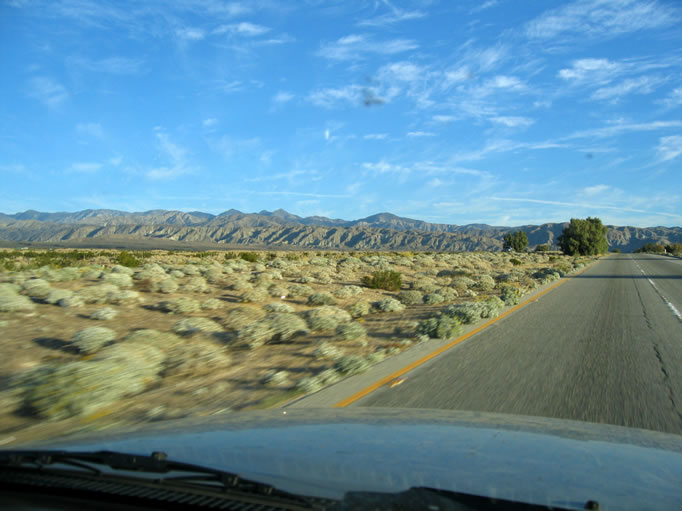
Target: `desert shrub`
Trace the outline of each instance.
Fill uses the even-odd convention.
[[[373,303],[373,308],[380,312],[399,312],[404,310],[405,306],[399,301],[390,297],[388,297]]]
[[[200,303],[195,299],[188,297],[179,297],[174,299],[160,302],[157,307],[161,311],[173,314],[184,314],[199,311],[201,307]]]
[[[315,293],[309,296],[307,303],[314,306],[325,305],[336,305],[336,300],[330,294],[322,292],[318,293]]]
[[[424,298],[421,292],[416,290],[408,290],[404,291],[401,291],[398,296],[398,300],[402,303],[406,305],[412,305],[419,304],[423,303]]]
[[[362,339],[367,336],[367,332],[365,328],[360,324],[355,322],[350,322],[352,323],[341,324],[336,327],[336,334],[340,337],[345,340],[349,340]]]
[[[280,298],[289,296],[289,290],[285,287],[277,284],[273,284],[269,286],[267,291],[270,296]]]
[[[259,303],[264,301],[268,299],[269,297],[268,293],[265,290],[258,288],[248,290],[244,291],[240,296],[239,301],[243,303]]]
[[[177,279],[185,277],[185,275],[182,271],[175,269],[169,272],[169,274],[170,277]]]
[[[328,359],[335,360],[343,356],[343,350],[327,342],[323,342],[318,344],[312,354],[315,359]]]
[[[83,288],[77,292],[77,296],[85,303],[106,303],[116,298],[120,291],[117,286],[105,283],[98,285],[90,286]]]
[[[254,252],[241,252],[238,257],[245,261],[255,263],[259,261],[260,259],[258,254]]]
[[[157,282],[154,287],[160,292],[166,294],[174,293],[178,290],[179,286],[177,282],[174,278],[170,277]]]
[[[191,278],[182,286],[182,290],[185,291],[199,293],[204,293],[209,292],[209,288],[205,279],[202,277],[197,276]]]
[[[252,306],[237,306],[239,307],[232,308],[225,312],[223,316],[220,320],[222,325],[226,328],[232,330],[238,330],[250,324],[260,322],[266,315],[262,309]]]
[[[363,289],[361,287],[353,285],[348,285],[333,290],[331,293],[336,297],[341,299],[356,296],[363,293]]]
[[[128,267],[117,264],[111,267],[111,272],[114,273],[120,273],[125,274],[131,276],[134,274],[134,270]]]
[[[125,273],[110,273],[102,275],[101,281],[107,284],[111,284],[117,287],[122,288],[132,287],[133,283],[131,276]]]
[[[549,245],[545,244],[540,244],[535,247],[535,252],[548,252],[550,249]]]
[[[208,283],[216,283],[220,281],[223,277],[222,269],[214,266],[210,266],[203,273],[204,277]]]
[[[90,270],[86,270],[82,275],[82,278],[86,280],[98,280],[103,275],[103,271],[98,269],[88,269]]]
[[[370,307],[369,303],[364,301],[360,301],[350,305],[348,308],[348,312],[350,313],[353,318],[358,318],[366,315],[370,313]]]
[[[43,299],[47,297],[52,288],[48,282],[42,279],[31,279],[25,281],[22,286],[23,293],[33,298]]]
[[[427,305],[435,305],[441,303],[445,301],[445,299],[441,294],[437,293],[432,293],[424,295],[423,299],[423,303]]]
[[[70,342],[77,348],[79,352],[86,354],[91,354],[97,352],[106,345],[112,342],[116,339],[116,333],[111,329],[103,327],[89,327],[75,333]]]
[[[61,307],[67,308],[74,307],[80,307],[85,303],[81,297],[77,293],[72,295],[61,298],[57,301],[57,305]]]
[[[451,338],[457,335],[461,329],[461,323],[459,319],[445,315],[441,315],[421,320],[417,325],[416,330],[417,336],[428,336],[428,338],[445,339]]]
[[[140,266],[143,263],[136,257],[131,253],[127,251],[120,251],[117,255],[115,259],[114,259],[117,264],[122,266],[131,268]]]
[[[188,265],[183,266],[181,270],[184,275],[187,276],[196,276],[200,275],[200,271],[199,270],[196,266],[191,264],[186,264]]]
[[[275,334],[274,339],[280,341],[287,341],[298,335],[306,335],[309,331],[305,320],[298,316],[292,313],[273,312],[266,315],[263,321],[271,326]]]
[[[493,278],[489,275],[484,274],[479,276],[476,280],[476,287],[481,290],[485,291],[489,291],[493,290],[495,286],[495,282]]]
[[[571,265],[567,263],[562,263],[558,265],[557,266],[555,270],[559,274],[561,278],[562,277],[563,277],[570,273],[573,269]]]
[[[118,311],[108,307],[107,307],[93,311],[90,315],[90,319],[99,320],[109,320],[113,319],[118,315]]]
[[[297,282],[301,284],[306,284],[313,283],[317,280],[316,279],[310,276],[303,276],[299,278]]]
[[[197,333],[219,333],[224,331],[223,327],[218,323],[207,318],[195,317],[183,319],[173,325],[172,329],[177,335],[190,336]]]
[[[6,285],[2,288],[0,288],[0,312],[27,312],[31,311],[35,308],[35,304],[27,297],[16,293],[15,289],[9,285]]]
[[[363,357],[359,356],[349,356],[341,356],[336,362],[334,366],[334,369],[343,374],[348,375],[358,374],[368,370],[371,366],[370,362]]]
[[[441,295],[446,302],[451,302],[458,298],[459,294],[457,290],[453,288],[445,287],[438,290],[437,294]]]
[[[121,304],[125,303],[132,302],[139,300],[139,294],[137,291],[129,290],[120,290],[119,292],[112,294],[108,296],[108,302],[112,304]]]
[[[519,259],[515,258],[511,258],[510,261],[511,264],[515,266],[518,266],[524,264]]]
[[[264,310],[269,312],[290,313],[295,312],[294,308],[290,305],[285,303],[280,303],[274,302],[276,303],[270,303],[263,306]]]
[[[399,272],[388,270],[376,271],[370,276],[364,276],[362,279],[362,283],[366,286],[373,289],[383,289],[391,291],[398,291],[402,285],[402,277]]]
[[[289,372],[281,370],[268,370],[263,377],[261,381],[265,386],[272,387],[285,387],[290,385],[289,376]]]
[[[308,376],[300,379],[296,384],[296,390],[303,392],[307,394],[316,392],[322,388],[324,384],[317,376]]]
[[[52,304],[57,304],[60,300],[68,297],[73,296],[74,292],[70,290],[64,289],[52,289],[45,298],[45,302]]]
[[[228,288],[234,291],[240,291],[249,289],[253,289],[253,288],[252,284],[240,279],[233,281]]]
[[[289,292],[288,296],[293,298],[298,297],[307,297],[313,294],[314,290],[309,286],[302,284],[293,284],[288,287]]]
[[[476,283],[468,277],[464,276],[459,276],[452,279],[451,286],[459,291],[463,291],[471,287],[475,286]]]
[[[562,276],[552,268],[545,268],[538,271],[533,274],[532,277],[537,280],[542,284],[545,284],[557,280]]]
[[[501,299],[505,305],[510,306],[518,304],[520,299],[521,294],[519,289],[513,286],[506,285],[502,287],[501,295]]]
[[[448,306],[443,312],[446,316],[454,318],[461,322],[463,324],[470,324],[474,323],[480,319],[482,311],[481,302],[470,302],[466,303]]]
[[[275,331],[269,323],[265,322],[256,322],[244,326],[237,331],[237,343],[241,346],[251,349],[255,349],[270,341],[275,335]]]
[[[332,306],[322,306],[305,312],[305,316],[307,323],[312,330],[318,331],[335,330],[338,324],[351,322],[352,318],[350,314],[342,309]]]

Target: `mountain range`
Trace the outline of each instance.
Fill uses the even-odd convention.
[[[165,243],[210,246],[230,248],[280,248],[366,250],[413,250],[446,251],[501,250],[505,233],[521,230],[527,233],[531,247],[540,244],[554,245],[567,223],[552,223],[507,227],[482,224],[459,225],[431,223],[384,213],[352,221],[315,216],[301,217],[282,210],[247,213],[232,209],[216,215],[197,211],[154,210],[142,212],[127,212],[104,209],[90,209],[81,211],[48,213],[31,210],[14,214],[0,214],[0,239],[7,242],[88,246],[103,246],[110,242],[123,246],[144,240],[148,246],[167,247]],[[646,243],[669,243],[682,242],[682,227],[648,227],[608,226],[607,239],[611,247],[630,252]]]

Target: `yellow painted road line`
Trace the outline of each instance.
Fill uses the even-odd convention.
[[[538,298],[568,281],[568,278],[564,278],[531,298],[513,307],[497,317],[492,319],[471,331],[457,338],[445,345],[389,375],[383,378],[343,400],[333,405],[335,407],[345,407],[372,393],[379,388],[398,379],[408,372],[416,368],[467,339],[524,306],[538,299]],[[573,275],[579,275],[598,262],[599,260]]]

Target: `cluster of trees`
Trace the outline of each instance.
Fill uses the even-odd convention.
[[[517,231],[515,232],[506,234],[503,239],[503,250],[507,250],[511,249],[517,252],[521,252],[525,250],[528,245],[529,241],[527,235],[524,231]]]
[[[658,244],[654,243],[646,243],[641,247],[635,250],[635,253],[668,253],[677,255],[680,254],[682,255],[682,244],[676,243],[665,245]]]
[[[601,219],[588,217],[587,219],[571,219],[569,224],[558,238],[558,243],[562,251],[568,255],[596,255],[608,252],[608,245],[606,237],[607,231],[607,227],[603,225]]]

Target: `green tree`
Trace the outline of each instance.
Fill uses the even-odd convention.
[[[608,252],[608,244],[606,239],[607,229],[599,218],[593,218],[589,217],[586,219],[571,219],[569,224],[558,238],[558,242],[561,249],[566,255],[596,255]]]
[[[655,243],[647,243],[633,252],[638,253],[662,253],[666,251],[666,247]]]
[[[518,231],[506,234],[503,239],[504,240],[503,249],[504,250],[512,249],[517,252],[524,251],[528,244],[528,237],[524,231]]]
[[[535,247],[535,252],[548,252],[550,249],[549,245],[547,244],[540,244]]]

